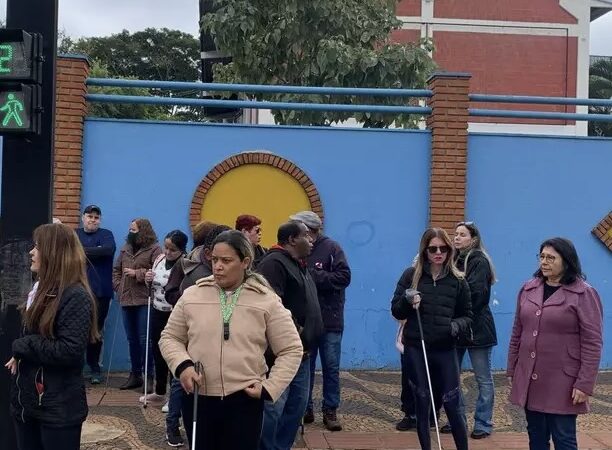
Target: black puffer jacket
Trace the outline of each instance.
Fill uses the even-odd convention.
[[[473,316],[473,322],[472,326],[473,334],[473,338],[471,342],[460,340],[459,345],[462,347],[488,347],[497,345],[496,329],[493,316],[489,306],[492,281],[492,273],[490,265],[484,254],[478,250],[473,250],[469,253],[459,253],[456,264],[459,269],[465,272],[466,278],[470,288]],[[467,267],[465,265],[467,256]]]
[[[456,322],[459,328],[459,335],[469,334],[472,317],[469,287],[465,280],[456,278],[452,273],[441,274],[439,278],[434,281],[430,272],[429,266],[425,266],[417,288],[421,297],[420,312],[425,342],[428,348],[440,350],[447,350],[456,347],[457,339],[451,335],[451,322]],[[398,283],[393,297],[391,310],[394,317],[399,320],[407,320],[403,334],[403,344],[410,346],[420,346],[420,337],[416,313],[405,293],[406,289],[410,289],[415,268],[409,267],[402,275]]]
[[[22,337],[15,340],[12,345],[13,355],[18,361],[18,371],[13,380],[11,392],[11,412],[18,420],[25,421],[35,419],[48,426],[64,427],[81,424],[86,418],[88,413],[86,394],[82,374],[83,363],[90,333],[90,322],[92,303],[83,285],[75,285],[66,289],[62,295],[55,320],[54,339],[46,338],[36,332],[26,331]],[[37,382],[44,391],[41,395],[37,390]]]

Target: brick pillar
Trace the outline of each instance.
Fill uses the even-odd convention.
[[[82,155],[84,118],[87,111],[87,105],[85,97],[87,90],[85,83],[89,73],[89,62],[85,56],[61,56],[57,60],[56,98],[56,115],[55,132],[53,216],[70,226],[78,226],[80,218],[82,175]]]
[[[471,75],[463,73],[449,73],[439,72],[432,75],[428,81],[428,88],[434,93],[427,103],[433,110],[432,114],[427,118],[427,125],[432,135],[430,186],[429,218],[430,226],[439,227],[452,232],[457,222],[464,220],[465,206],[467,158],[469,86]]]

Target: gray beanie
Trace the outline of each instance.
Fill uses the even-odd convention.
[[[319,216],[315,213],[311,211],[302,211],[290,216],[291,220],[299,221],[305,224],[308,228],[319,230],[322,226],[322,221]]]

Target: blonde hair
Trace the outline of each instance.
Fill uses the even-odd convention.
[[[451,273],[458,279],[463,279],[464,277],[463,273],[457,268],[454,262],[454,248],[448,234],[442,228],[428,228],[422,236],[419,247],[419,251],[414,266],[415,270],[413,275],[411,288],[416,290],[423,273],[423,269],[427,260],[427,248],[432,239],[437,238],[441,239],[449,249],[448,255],[443,265],[444,270]]]

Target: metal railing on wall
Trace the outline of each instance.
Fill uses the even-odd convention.
[[[494,95],[474,94],[470,94],[468,99],[472,102],[505,103],[512,104],[564,105],[579,106],[591,106],[612,107],[612,100],[556,97],[530,96]],[[549,112],[525,110],[481,109],[468,108],[469,116],[484,117],[517,118],[532,119],[543,119],[589,121],[612,122],[612,114],[590,114],[555,112]]]
[[[426,98],[432,95],[432,90],[361,88],[321,87],[211,83],[113,79],[90,78],[86,81],[88,86],[180,90],[198,90],[206,92],[256,93],[344,96],[361,96],[415,98]],[[360,104],[325,103],[291,102],[281,102],[250,100],[226,100],[171,97],[94,94],[87,94],[86,99],[91,102],[119,103],[229,108],[240,108],[282,110],[297,110],[394,114],[409,114],[426,115],[431,114],[432,108],[423,106],[380,105]]]

